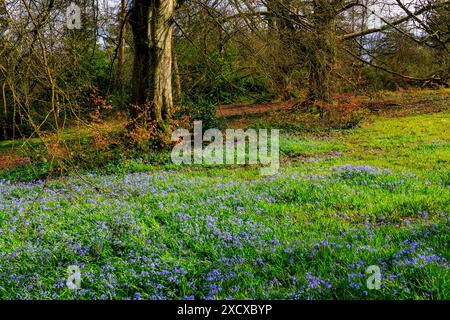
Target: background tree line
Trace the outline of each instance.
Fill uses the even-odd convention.
[[[354,92],[362,94],[382,89],[417,86],[448,86],[450,64],[449,51],[450,6],[448,1],[440,0],[137,0],[104,1],[94,0],[75,1],[82,11],[82,29],[74,30],[67,29],[65,11],[71,1],[57,0],[0,0],[0,51],[1,125],[0,140],[35,135],[43,131],[62,132],[62,128],[87,118],[99,105],[112,105],[113,109],[128,115],[130,131],[154,121],[165,131],[174,111],[174,106],[187,106],[187,111],[193,118],[206,119],[214,118],[216,104],[298,99],[307,107],[333,101],[335,93]]]

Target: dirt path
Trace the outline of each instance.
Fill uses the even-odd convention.
[[[391,92],[385,96],[373,100],[366,96],[355,96],[352,98],[357,98],[367,108],[372,110],[381,111],[384,113],[388,113],[392,116],[401,116],[404,112],[408,113],[416,111],[417,113],[430,112],[437,112],[443,107],[449,107],[450,93],[449,89],[443,89],[439,90],[427,90],[419,91],[415,90]],[[241,115],[243,116],[281,110],[288,110],[302,100],[292,100],[285,102],[278,102],[254,104],[239,104],[219,105],[217,108],[217,116],[229,117]],[[340,99],[345,102],[347,100],[337,95],[336,100]],[[403,108],[408,105],[408,108]]]
[[[275,102],[271,103],[251,104],[237,104],[223,105],[219,105],[217,109],[217,115],[225,117],[240,115],[253,114],[264,113],[264,112],[280,110],[285,109],[285,110],[291,108],[298,101],[289,101],[287,102]]]

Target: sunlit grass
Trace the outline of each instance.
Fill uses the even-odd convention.
[[[202,167],[176,166],[172,164],[151,165],[145,161],[130,160],[98,170],[81,180],[75,176],[35,184],[0,182],[0,298],[96,299],[174,299],[185,298],[208,299],[281,299],[450,299],[449,261],[450,257],[450,150],[449,113],[429,115],[415,115],[398,118],[374,117],[356,129],[330,132],[320,135],[292,133],[282,135],[281,148],[283,159],[279,175],[262,178],[256,166]],[[82,289],[75,293],[65,286],[67,268],[77,264],[82,270]],[[366,268],[371,265],[380,266],[382,274],[381,290],[368,290]]]

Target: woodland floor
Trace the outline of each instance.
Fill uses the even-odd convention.
[[[450,299],[450,90],[389,93],[366,101],[367,114],[358,127],[349,129],[328,129],[316,115],[306,114],[281,103],[239,109],[246,114],[234,114],[236,107],[219,108],[228,114],[226,126],[241,127],[277,127],[282,129],[280,148],[282,159],[279,174],[263,178],[256,166],[198,167],[178,166],[163,161],[158,165],[145,160],[127,160],[81,175],[70,175],[45,181],[18,181],[28,165],[10,159],[15,153],[11,142],[0,142],[0,155],[9,159],[12,164],[3,163],[0,174],[0,299],[9,299],[273,299]],[[81,290],[74,291],[66,287],[67,267],[76,264],[81,270]],[[382,280],[379,291],[367,288],[367,267],[373,265],[380,267]]]

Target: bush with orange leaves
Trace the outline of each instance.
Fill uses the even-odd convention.
[[[322,102],[320,107],[323,119],[326,123],[327,127],[331,128],[340,129],[348,129],[356,127],[364,118],[368,114],[368,110],[363,107],[363,102],[361,98],[354,96],[350,94],[344,94],[337,96],[333,102]]]
[[[107,101],[105,98],[98,94],[97,89],[98,88],[92,87],[91,90],[90,96],[91,102],[95,108],[95,110],[93,113],[89,114],[89,118],[94,122],[102,122],[102,117],[106,110],[107,111],[108,111],[112,109],[111,100]]]
[[[153,120],[151,119],[133,123],[133,129],[128,132],[128,136],[132,145],[136,146],[139,150],[144,151],[151,149],[163,149],[171,147],[176,143],[171,140],[172,132],[180,128],[188,129],[190,127],[188,115],[180,118],[175,118],[171,116],[166,120]],[[178,111],[178,107],[172,110],[172,115]]]

